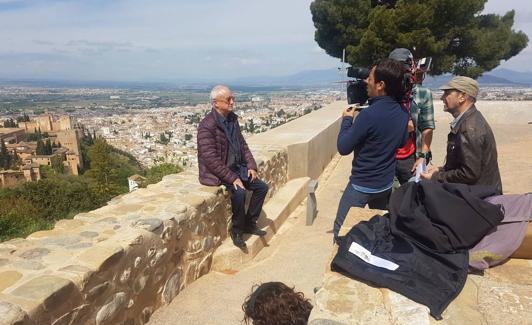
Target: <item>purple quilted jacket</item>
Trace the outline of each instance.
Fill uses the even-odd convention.
[[[222,128],[216,121],[214,108],[199,124],[197,136],[198,161],[199,169],[199,182],[204,185],[213,186],[219,186],[222,182],[231,184],[239,177],[225,165],[228,148],[228,141]],[[238,134],[240,138],[240,148],[242,152],[242,156],[248,169],[257,170],[257,166],[252,154],[249,149],[247,144],[242,135],[239,124],[235,117],[235,130]]]

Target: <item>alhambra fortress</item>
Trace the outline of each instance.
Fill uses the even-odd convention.
[[[314,307],[308,323],[314,325],[375,324],[532,324],[532,260],[528,259],[532,252],[532,229],[530,225],[524,243],[508,262],[480,273],[469,274],[465,287],[443,314],[443,320],[437,321],[429,315],[428,308],[387,289],[373,287],[330,271],[330,262],[337,249],[332,242],[332,227],[337,205],[350,173],[352,156],[340,157],[335,149],[343,102],[336,102],[289,123],[249,138],[248,143],[259,164],[259,174],[271,187],[259,224],[269,233],[263,239],[253,235],[247,239],[247,251],[243,252],[233,246],[227,232],[230,210],[228,195],[222,188],[201,186],[197,180],[197,170],[190,169],[178,174],[166,176],[161,182],[116,198],[97,210],[76,215],[73,219],[59,221],[52,230],[36,232],[24,239],[20,238],[0,243],[0,325],[29,324],[239,324],[243,317],[241,305],[254,284],[269,281],[282,281],[302,292],[311,300]],[[505,194],[532,192],[532,103],[481,101],[476,105],[491,124],[497,141],[500,166]],[[442,165],[451,116],[443,112],[441,103],[435,100],[437,126],[433,142],[434,164]],[[344,225],[343,232],[357,223],[383,211],[352,208]],[[63,132],[70,132],[68,121],[49,122],[51,132],[57,127]],[[315,199],[317,208],[315,219],[307,219],[307,204]],[[60,140],[66,148],[68,139]]]
[[[5,187],[9,187],[26,182],[37,181],[41,179],[40,166],[52,166],[54,159],[57,159],[71,175],[79,175],[80,170],[83,166],[80,145],[80,140],[82,136],[82,130],[76,126],[73,120],[70,116],[63,116],[55,117],[48,113],[36,117],[31,121],[27,121],[19,122],[19,128],[0,128],[0,142],[7,143],[6,149],[23,162],[18,170],[4,170],[0,171],[0,188]],[[22,141],[26,134],[43,134],[55,144],[60,144],[61,147],[54,150],[48,154],[35,154],[37,146],[36,141]]]

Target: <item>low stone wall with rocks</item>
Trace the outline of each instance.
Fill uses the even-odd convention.
[[[171,301],[184,287],[210,271],[213,252],[227,236],[227,229],[230,218],[230,204],[227,194],[221,187],[204,187],[197,182],[197,170],[188,170],[182,173],[167,176],[159,183],[114,199],[108,205],[93,211],[77,215],[73,219],[58,221],[53,230],[36,232],[25,239],[14,239],[0,244],[0,324],[121,324],[134,325],[146,323],[154,310],[160,306]],[[270,185],[269,199],[288,179],[288,137],[286,143],[266,143],[269,136],[267,132],[251,138],[250,146],[259,165],[259,176]],[[314,138],[328,135],[329,124],[323,127],[305,131],[314,133]]]
[[[185,286],[209,271],[213,252],[227,236],[227,228],[230,217],[229,201],[222,188],[200,186],[197,181],[197,171],[188,171],[180,174],[167,176],[159,183],[115,199],[106,206],[88,213],[79,214],[72,219],[59,221],[53,230],[34,233],[26,239],[16,239],[0,244],[0,324],[109,324],[142,324],[148,320],[153,310],[162,304],[170,302]],[[261,153],[261,177],[275,189],[287,181],[287,151],[280,151]]]

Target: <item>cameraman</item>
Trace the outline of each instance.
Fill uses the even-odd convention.
[[[391,59],[383,59],[372,68],[366,81],[369,100],[369,107],[361,111],[354,120],[354,109],[350,107],[346,108],[342,114],[343,118],[337,141],[337,147],[340,154],[345,155],[354,154],[350,179],[341,198],[334,223],[333,232],[336,242],[338,238],[338,234],[348,212],[351,207],[363,207],[368,203],[370,208],[386,209],[393,182],[395,171],[395,155],[398,148],[404,145],[407,139],[407,131],[408,113],[401,106],[399,102],[403,96],[404,90],[404,75],[402,63]]]
[[[423,80],[424,72],[415,70],[413,54],[407,48],[396,48],[390,53],[389,58],[399,61],[404,64],[405,68],[414,74],[412,93],[403,102],[410,114],[408,125],[409,136],[406,144],[397,151],[396,156],[397,161],[395,174],[398,180],[401,185],[407,182],[411,177],[417,166],[425,160],[427,164],[431,158],[430,146],[432,141],[433,131],[435,129],[433,100],[431,90],[421,86]]]

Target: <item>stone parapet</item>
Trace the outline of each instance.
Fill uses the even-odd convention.
[[[230,203],[226,192],[221,187],[204,187],[197,182],[197,170],[188,170],[181,173],[164,177],[161,182],[116,198],[100,209],[76,215],[73,219],[59,221],[52,230],[35,232],[25,239],[14,239],[0,244],[0,324],[125,324],[132,325],[145,323],[156,308],[171,301],[186,286],[211,270],[212,255],[226,237],[230,216]],[[284,126],[297,132],[283,135],[275,129],[250,138],[249,143],[259,166],[259,176],[270,185],[268,199],[294,175],[316,177],[310,167],[316,162],[319,170],[328,163],[327,159],[317,158],[318,151],[329,152],[335,149],[335,141],[330,141],[331,131],[338,128],[338,103],[307,115],[304,139],[298,133],[299,125]],[[313,153],[299,156],[288,151],[291,144],[304,146],[306,142]],[[291,164],[301,164],[307,166],[304,172],[291,173]],[[336,118],[329,118],[325,124],[323,117],[333,113]]]
[[[336,143],[339,130],[342,108],[346,106],[344,102],[335,102],[321,109],[301,117],[289,123],[280,126],[267,132],[268,137],[258,136],[252,137],[249,141],[250,145],[264,146],[279,145],[286,147],[288,152],[288,174],[290,179],[302,177],[308,177],[315,179],[319,176],[337,152]]]
[[[88,213],[79,214],[72,219],[59,221],[53,230],[36,232],[25,239],[16,239],[0,244],[0,274],[1,304],[7,313],[0,313],[0,324],[14,324],[23,318],[27,324],[115,324],[125,322],[129,324],[140,324],[146,322],[155,308],[170,301],[186,286],[210,270],[212,257],[215,250],[227,236],[227,228],[230,217],[228,199],[222,188],[200,186],[197,181],[197,172],[187,171],[180,174],[167,176],[159,183],[114,199],[106,206]],[[267,152],[267,159],[261,162],[261,177],[270,183],[278,184],[286,181],[287,151],[279,150],[274,154]]]

